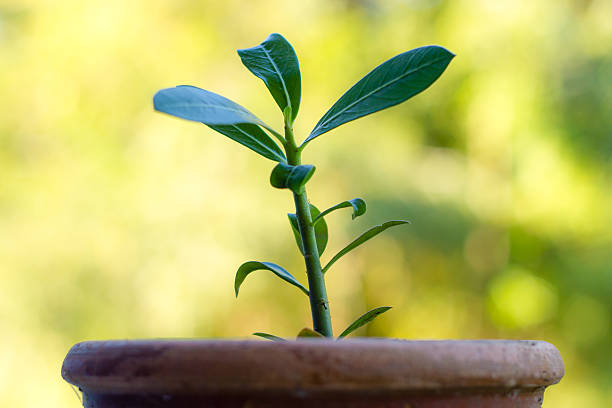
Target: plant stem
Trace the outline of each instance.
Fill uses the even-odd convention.
[[[310,301],[314,330],[327,337],[333,337],[329,307],[324,278],[321,268],[315,233],[310,210],[310,205],[308,201],[305,189],[301,194],[293,194],[296,210],[296,214],[304,252],[304,256],[309,287],[310,297]],[[285,134],[286,142],[284,145],[289,165],[297,166],[301,164],[301,150],[296,146],[292,128],[287,124],[285,124]]]

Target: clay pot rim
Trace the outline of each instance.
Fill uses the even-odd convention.
[[[75,344],[66,356],[62,369],[62,375],[65,380],[87,392],[102,393],[152,393],[193,394],[261,392],[294,393],[298,391],[311,394],[342,393],[418,393],[445,390],[479,389],[488,390],[527,390],[549,386],[560,381],[564,374],[563,362],[557,349],[548,342],[525,340],[424,340],[416,341],[368,338],[337,340],[318,339],[277,342],[250,340],[205,340],[189,339],[89,341]]]

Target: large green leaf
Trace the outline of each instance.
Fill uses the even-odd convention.
[[[290,106],[290,124],[294,121],[299,109],[301,94],[301,76],[297,56],[291,44],[281,35],[275,33],[270,35],[260,45],[250,48],[237,51],[244,65],[255,75],[263,80],[279,107],[284,113],[286,108]]]
[[[287,188],[300,195],[304,190],[305,185],[313,175],[315,171],[315,167],[311,165],[300,165],[294,166],[283,163],[280,163],[276,165],[271,173],[270,182],[273,187],[283,189]]]
[[[155,109],[162,112],[185,119],[193,121],[201,122],[208,125],[231,125],[245,123],[260,125],[267,127],[264,123],[245,108],[222,96],[206,90],[192,86],[184,85],[172,88],[162,89],[155,94],[153,100]]]
[[[314,227],[317,246],[319,256],[322,255],[326,247],[328,240],[328,228],[324,219],[321,219]],[[297,245],[302,255],[304,255],[304,251],[297,218],[296,214],[289,213],[288,216]],[[311,218],[314,220],[321,213],[314,205],[310,204]]]
[[[339,335],[338,340],[346,336],[352,332],[374,320],[379,315],[391,309],[391,307],[378,307],[367,312],[361,316],[356,320]]]
[[[335,210],[348,207],[352,207],[353,209],[352,217],[353,221],[356,217],[363,215],[366,211],[366,204],[364,200],[360,198],[356,198],[354,199],[342,202],[332,207],[327,209],[321,213],[313,220],[313,224],[315,224],[322,221],[324,216]]]
[[[352,250],[389,228],[398,225],[408,224],[411,222],[400,220],[393,221],[389,221],[377,226],[373,227],[365,232],[349,244],[335,255],[325,266],[322,270],[323,274],[338,260],[343,256]]]
[[[297,287],[307,295],[309,295],[309,291],[294,277],[286,270],[278,265],[268,262],[250,261],[241,265],[237,271],[235,279],[235,293],[238,297],[239,289],[246,277],[252,272],[258,270],[267,270],[273,272],[276,276]]]
[[[252,124],[236,124],[234,125],[209,125],[209,127],[239,143],[267,158],[279,162],[285,162],[286,158],[282,150],[259,126]]]
[[[260,332],[256,332],[252,334],[255,336],[256,336],[269,340],[279,342],[286,342],[287,340],[281,337],[266,333]]]
[[[327,112],[319,121],[303,144],[345,123],[361,117],[398,104],[425,90],[441,75],[454,56],[450,51],[438,46],[425,46],[400,54],[381,64],[369,73],[346,92]]]
[[[185,119],[203,123],[260,154],[275,161],[286,162],[282,149],[258,126],[262,126],[282,141],[282,138],[279,134],[243,107],[224,97],[215,93],[191,86],[182,85],[172,88],[162,89],[155,94],[153,100],[155,110]]]

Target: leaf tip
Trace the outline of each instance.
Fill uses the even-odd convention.
[[[160,107],[160,100],[163,96],[163,93],[168,89],[160,89],[162,90],[158,90],[153,96],[153,100],[152,98],[154,110],[161,112]]]
[[[265,41],[272,40],[274,38],[279,38],[284,39],[284,38],[281,34],[274,32],[267,36]]]

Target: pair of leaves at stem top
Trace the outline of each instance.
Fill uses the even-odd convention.
[[[302,147],[318,136],[352,120],[401,103],[429,87],[444,71],[454,56],[450,51],[438,46],[425,46],[408,51],[391,58],[374,69],[347,91],[323,116],[303,143]],[[263,129],[267,130],[282,143],[286,142],[281,135],[242,106],[218,94],[191,86],[179,86],[172,88],[162,89],[155,94],[153,101],[156,110],[185,119],[203,123],[222,134],[267,158],[282,163],[287,161],[284,152]],[[279,34],[271,34],[260,44],[252,48],[237,50],[242,62],[253,74],[262,79],[285,117],[285,122],[291,127],[299,109],[301,94],[301,77],[297,55],[288,41]]]
[[[391,309],[391,307],[386,306],[384,307],[379,307],[371,310],[361,316],[350,325],[338,336],[338,340],[342,339],[352,332],[374,320],[379,315]],[[297,338],[324,338],[324,336],[317,332],[309,328],[304,328],[298,333]],[[255,332],[253,335],[274,341],[288,341],[285,339],[275,335],[261,332]]]

